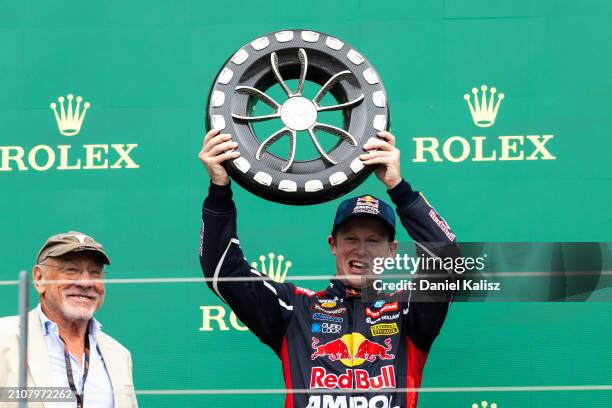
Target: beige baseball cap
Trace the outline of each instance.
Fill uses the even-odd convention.
[[[69,232],[57,234],[49,237],[39,252],[37,259],[37,263],[41,263],[45,259],[49,257],[58,257],[71,252],[76,252],[89,251],[97,253],[101,256],[105,264],[110,265],[110,260],[104,251],[102,245],[89,236],[80,232],[74,231],[69,231]]]

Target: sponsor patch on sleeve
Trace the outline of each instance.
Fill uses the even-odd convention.
[[[437,225],[450,241],[454,241],[455,239],[455,235],[451,230],[449,226],[444,219],[437,214],[435,210],[431,209],[430,208],[429,215],[430,217],[436,225]]]
[[[294,293],[297,294],[306,295],[304,296],[313,297],[315,294],[315,292],[311,290],[297,286],[295,286]]]

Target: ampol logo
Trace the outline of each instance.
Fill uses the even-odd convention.
[[[140,167],[131,155],[138,145],[134,143],[95,144],[90,143],[79,146],[72,144],[60,144],[52,146],[42,144],[29,148],[21,146],[0,146],[0,171],[8,172],[16,170],[21,171],[33,170],[43,172],[54,168],[59,171],[68,170],[135,169]],[[65,99],[63,96],[58,97],[59,106],[54,101],[49,105],[52,110],[59,133],[64,136],[77,136],[80,132],[87,112],[91,105],[89,101],[83,102],[83,97],[78,95],[75,99],[74,94],[68,94]]]
[[[450,161],[454,163],[463,162],[469,160],[474,162],[540,160],[555,160],[556,156],[551,153],[546,145],[555,137],[551,134],[512,134],[503,135],[493,138],[482,135],[473,136],[469,139],[461,136],[451,136],[442,143],[438,137],[415,137],[411,139],[415,142],[415,156],[412,161],[417,163]],[[473,124],[480,128],[489,128],[495,124],[500,109],[501,103],[505,98],[505,94],[497,91],[497,87],[489,87],[483,84],[480,88],[480,95],[477,87],[471,88],[472,96],[467,92],[464,96]]]
[[[212,323],[215,322],[218,330],[223,331],[229,331],[230,327],[235,330],[240,331],[248,331],[249,329],[240,322],[234,312],[226,306],[216,305],[210,305],[206,306],[199,306],[202,313],[202,324],[198,331],[216,331]],[[293,264],[290,260],[286,260],[283,254],[277,255],[271,252],[266,256],[261,254],[259,257],[260,264],[255,261],[251,262],[251,267],[268,276],[275,281],[282,283],[286,278],[288,272]]]

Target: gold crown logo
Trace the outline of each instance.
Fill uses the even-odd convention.
[[[490,404],[486,401],[482,401],[480,406],[476,403],[474,403],[472,404],[472,408],[481,408],[479,407],[485,408],[489,407],[490,408],[497,408],[497,404],[496,403],[492,403],[489,405]]]
[[[480,101],[479,101],[477,88],[472,88],[472,93],[474,97],[474,102],[472,105],[471,97],[467,92],[464,96],[465,101],[466,100],[469,107],[474,124],[479,127],[483,127],[483,128],[492,126],[495,122],[499,107],[502,100],[506,96],[502,93],[497,94],[497,101],[495,101],[495,95],[498,90],[494,87],[489,88],[490,95],[487,102],[487,91],[488,87],[484,84],[480,88],[482,92]]]
[[[254,261],[250,264],[253,268],[268,276],[275,281],[280,283],[284,282],[287,275],[289,269],[292,265],[292,262],[288,260],[286,262],[283,255],[279,255],[277,256],[273,253],[269,253],[267,257],[269,262],[266,267],[266,256],[262,255],[259,256],[260,265],[259,269],[257,263],[258,262]],[[276,258],[276,264],[274,263]]]
[[[90,102],[84,102],[82,112],[81,109],[81,104],[84,99],[80,96],[76,96],[76,106],[73,110],[73,100],[75,99],[73,94],[68,94],[66,98],[67,100],[67,110],[64,105],[65,98],[62,96],[58,97],[58,101],[60,104],[60,112],[57,111],[57,105],[54,101],[50,104],[50,108],[53,110],[59,131],[62,135],[69,136],[74,136],[79,133],[87,110],[90,106]]]

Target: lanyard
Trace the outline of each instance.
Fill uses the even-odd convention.
[[[72,367],[69,355],[64,347],[64,354],[66,366],[67,376],[68,382],[70,387],[72,391],[75,395],[77,402],[77,408],[83,408],[84,394],[85,383],[88,375],[90,359],[89,326],[85,334],[85,346],[84,350],[85,354],[84,364],[84,368],[82,380],[82,388],[80,393],[77,392],[74,380]]]

